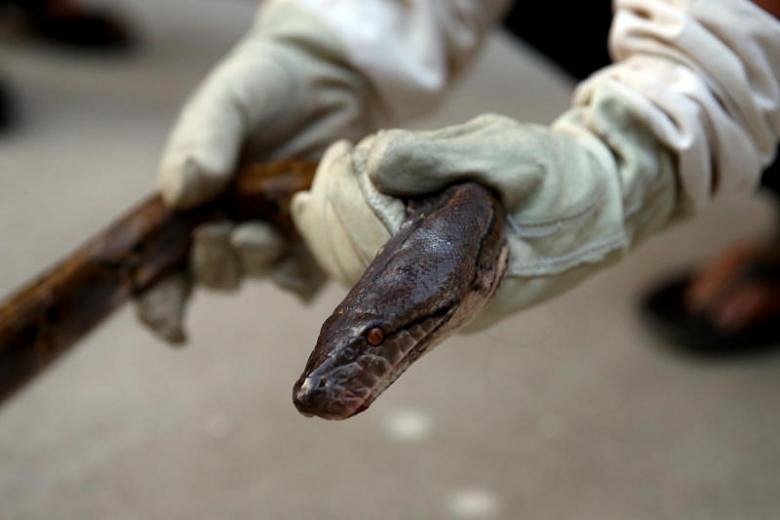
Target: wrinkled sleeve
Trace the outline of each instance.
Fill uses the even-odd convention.
[[[353,66],[369,80],[376,91],[384,112],[390,122],[414,117],[436,105],[446,88],[476,53],[485,35],[511,2],[506,0],[280,0],[292,2],[321,18],[340,36]]]
[[[657,138],[674,153],[683,202],[690,209],[699,209],[715,197],[753,190],[759,181],[761,170],[771,162],[780,133],[780,23],[751,2],[744,0],[615,0],[615,14],[610,39],[610,48],[615,64],[597,73],[578,88],[573,102],[578,106],[587,106],[604,86],[619,92],[624,101],[640,114]]]

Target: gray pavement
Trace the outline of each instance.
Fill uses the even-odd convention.
[[[119,519],[267,518],[272,519],[771,519],[780,517],[780,360],[777,356],[734,363],[697,363],[671,355],[642,326],[635,312],[637,296],[663,274],[701,261],[735,240],[762,237],[771,230],[772,213],[765,199],[757,198],[720,203],[696,219],[650,241],[627,259],[555,301],[507,320],[484,334],[450,340],[413,367],[363,415],[340,424],[302,418],[291,405],[290,392],[324,319],[344,293],[333,285],[310,308],[264,283],[249,284],[235,297],[200,292],[189,316],[192,344],[184,350],[169,350],[137,326],[130,308],[122,310],[55,367],[0,410],[0,519],[106,518]],[[144,32],[145,46],[127,59],[79,56],[30,43],[0,43],[0,66],[11,75],[23,108],[23,122],[16,132],[0,138],[0,294],[5,294],[63,254],[150,190],[165,134],[187,92],[250,23],[254,2],[199,0],[123,0],[120,4]],[[571,85],[539,58],[496,34],[480,60],[442,108],[416,127],[436,127],[490,110],[544,124],[566,107]]]

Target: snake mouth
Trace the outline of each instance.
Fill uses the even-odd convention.
[[[303,415],[335,420],[342,420],[361,413],[413,363],[444,337],[443,332],[458,306],[454,303],[389,335],[381,345],[367,347],[351,359],[340,360],[338,355],[331,356],[316,368],[303,374],[293,387],[293,400],[296,407]]]

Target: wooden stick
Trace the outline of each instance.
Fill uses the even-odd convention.
[[[275,163],[254,165],[243,170],[223,197],[207,205],[189,211],[176,211],[166,206],[159,195],[151,196],[32,282],[0,303],[0,403],[49,365],[127,300],[149,288],[166,275],[185,267],[194,228],[207,221],[228,218],[239,221],[257,219],[269,221],[288,237],[296,235],[289,211],[291,195],[310,186],[316,166],[310,163],[282,161]]]

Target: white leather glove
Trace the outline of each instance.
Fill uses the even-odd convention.
[[[520,123],[502,116],[485,115],[459,126],[429,132],[383,131],[360,142],[355,148],[343,142],[330,148],[320,166],[311,191],[296,195],[293,204],[293,216],[314,256],[328,273],[349,286],[354,283],[386,239],[398,229],[405,209],[398,197],[431,193],[458,181],[475,180],[498,191],[507,210],[506,236],[511,251],[506,276],[492,302],[470,326],[473,331],[484,327],[509,314],[563,292],[603,265],[629,250],[648,234],[669,222],[677,209],[676,180],[671,157],[616,92],[602,89],[586,108],[574,109],[549,128]]]
[[[351,67],[338,38],[320,19],[288,2],[268,2],[260,11],[255,25],[243,40],[206,79],[185,106],[169,138],[160,166],[159,187],[164,198],[171,205],[184,208],[197,205],[220,193],[228,184],[240,161],[272,160],[276,158],[318,158],[327,145],[340,138],[358,138],[375,129],[379,111],[367,82]],[[211,288],[230,290],[238,287],[244,275],[270,275],[274,281],[308,300],[324,281],[324,277],[301,245],[287,246],[268,225],[256,222],[236,226],[228,222],[206,225],[195,233],[191,270],[196,281]],[[189,291],[188,284],[179,279],[150,291],[139,299],[139,317],[165,339],[176,342],[184,339],[181,323],[183,306]]]
[[[617,63],[601,71],[579,87],[574,99],[575,107],[547,129],[488,115],[466,124],[433,132],[385,131],[362,141],[357,147],[342,143],[328,151],[310,193],[297,196],[294,207],[295,220],[315,256],[329,273],[348,284],[354,282],[385,238],[397,228],[403,215],[402,203],[392,197],[432,192],[449,183],[470,179],[489,185],[501,194],[509,215],[510,266],[500,290],[474,326],[484,326],[513,311],[561,293],[678,215],[706,205],[714,197],[753,190],[763,167],[770,162],[780,135],[780,23],[756,6],[744,0],[615,0],[615,15],[609,46]]]

